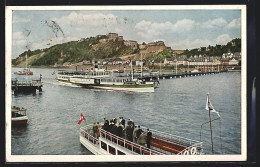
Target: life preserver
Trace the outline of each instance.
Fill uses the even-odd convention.
[[[192,147],[190,151],[191,155],[195,155],[197,152],[197,148],[196,147]]]
[[[184,155],[189,155],[189,151],[187,150],[185,150],[183,154]]]

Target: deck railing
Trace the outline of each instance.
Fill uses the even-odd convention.
[[[175,135],[174,135],[167,133],[152,129],[149,130],[154,134],[152,136],[161,140],[163,140],[169,142],[174,142],[174,144],[175,144],[186,147],[189,146],[194,145],[202,142],[195,140],[179,136]]]
[[[132,154],[150,155],[159,155],[164,154],[159,152],[148,148],[140,145],[136,143],[130,141],[118,136],[106,131],[102,129],[99,131],[101,132],[100,137],[102,137],[102,138],[110,141],[117,145],[118,147],[122,147],[126,149],[127,149],[132,152]]]
[[[188,151],[190,154],[194,154],[194,149],[196,149],[196,154],[201,154],[202,152],[202,142],[195,140],[179,136],[170,134],[168,133],[162,132],[152,129],[149,130],[152,131],[153,134],[152,137],[166,142],[172,143],[172,144],[181,146],[185,148],[185,149],[178,153],[179,154],[186,154],[188,153],[184,151]]]
[[[12,86],[42,86],[42,82],[39,80],[26,81],[22,81],[12,80]]]
[[[174,135],[168,133],[162,132],[152,129],[149,130],[153,133],[152,138],[169,143],[183,147],[183,149],[178,152],[177,152],[173,154],[182,155],[198,155],[202,154],[203,151],[202,146],[202,142]],[[167,151],[158,149],[155,150],[152,146],[152,149],[142,146],[138,144],[125,139],[125,138],[115,135],[102,129],[100,129],[100,137],[113,143],[122,148],[127,149],[132,152],[132,154],[156,155],[167,154],[172,154],[171,152],[167,153]],[[98,139],[94,137],[94,134],[92,130],[93,125],[87,125],[87,126],[80,128],[80,134],[92,143],[96,145],[100,144]],[[143,126],[142,130],[146,129]]]
[[[80,135],[95,145],[99,146],[97,145],[99,145],[99,140],[92,135],[91,133],[93,133],[92,129],[88,127],[92,127],[89,125],[88,126],[82,127],[80,129]]]

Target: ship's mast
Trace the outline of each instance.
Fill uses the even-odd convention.
[[[210,122],[209,120],[210,124],[210,128],[211,138],[212,150],[212,154],[214,154],[213,141],[212,127],[211,121],[212,123],[210,112],[210,107],[208,107],[209,112],[209,116]],[[209,93],[208,94],[208,106],[210,106]]]
[[[142,77],[142,68],[143,64],[142,57],[142,51],[141,54],[141,79]]]
[[[133,74],[132,61],[130,57],[130,59],[131,63],[130,61],[131,67],[132,80],[133,82]]]
[[[26,54],[26,70],[27,68],[27,52]]]
[[[177,74],[177,66],[178,62],[176,58],[176,76]]]

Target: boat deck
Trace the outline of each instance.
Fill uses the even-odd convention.
[[[125,139],[125,137],[120,137],[113,134],[102,129],[100,129],[100,134],[99,138],[95,138],[92,129],[91,125],[81,128],[80,136],[83,137],[94,146],[94,149],[100,149],[103,151],[105,150],[114,155],[124,154],[135,155],[183,155],[188,154],[197,155],[202,154],[202,142],[197,141],[173,135],[167,133],[163,133],[155,130],[151,130],[153,133],[151,141],[151,148],[146,147],[130,141]]]

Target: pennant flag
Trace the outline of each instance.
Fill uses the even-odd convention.
[[[219,112],[216,111],[212,105],[209,99],[209,96],[207,96],[207,100],[205,109],[207,110],[211,110],[209,111],[214,112],[220,117]]]
[[[81,112],[81,116],[79,121],[78,122],[79,126],[83,120],[86,120],[82,113]]]

